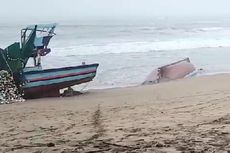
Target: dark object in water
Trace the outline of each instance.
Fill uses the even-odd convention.
[[[47,143],[47,147],[55,147],[55,144],[51,142],[52,143]]]
[[[143,84],[150,84],[164,82],[172,80],[180,79],[183,78],[188,75],[194,71],[195,71],[195,69],[194,65],[190,62],[189,58],[187,58],[182,60],[163,66],[158,68],[154,70],[150,73],[146,79]]]

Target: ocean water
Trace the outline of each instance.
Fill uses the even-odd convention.
[[[89,63],[100,63],[97,76],[93,82],[89,83],[88,88],[105,88],[137,85],[142,83],[147,75],[155,68],[184,58],[189,57],[193,64],[198,68],[204,68],[204,74],[208,74],[230,72],[230,49],[222,49],[230,46],[230,18],[178,18],[174,19],[162,18],[150,18],[152,19],[134,20],[120,20],[74,21],[76,20],[60,21],[56,30],[57,35],[51,40],[50,45],[52,52],[42,59],[42,67],[47,68],[80,65],[83,61]],[[11,23],[5,22],[0,24],[0,47],[3,48],[12,43],[20,40],[20,29],[31,23]]]

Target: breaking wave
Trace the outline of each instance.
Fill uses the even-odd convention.
[[[80,55],[92,55],[97,54],[118,53],[122,53],[143,52],[155,51],[166,50],[179,50],[186,49],[205,48],[226,47],[230,47],[230,36],[229,38],[217,39],[205,39],[201,38],[189,39],[179,39],[166,41],[146,42],[122,42],[118,43],[96,44],[85,44],[73,46],[59,47],[54,47],[53,50],[55,51],[55,55],[59,56]]]

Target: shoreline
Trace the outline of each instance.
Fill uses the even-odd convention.
[[[203,77],[216,76],[226,75],[230,75],[230,71],[228,72],[211,72],[203,74],[203,73],[201,74],[189,76],[190,75],[189,73],[188,77],[186,77],[179,79],[169,81],[165,82],[158,83],[152,84],[147,84],[147,87],[149,85],[155,85],[165,83],[177,81],[186,79],[190,79]],[[140,84],[125,85],[115,86],[103,87],[99,87],[87,88],[86,86],[86,91],[105,90],[121,89],[126,88],[133,88],[141,86],[146,86],[146,85],[142,85],[142,83],[138,83]],[[74,87],[73,85],[73,89],[77,89]],[[83,92],[84,94],[84,90],[82,90]]]

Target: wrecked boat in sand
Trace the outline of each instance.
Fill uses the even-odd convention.
[[[183,78],[189,75],[195,71],[196,70],[194,65],[191,63],[189,58],[185,58],[185,59],[179,61],[166,65],[165,65],[154,70],[148,75],[146,79],[143,83],[143,85],[147,84],[151,84],[165,82],[169,81]]]

